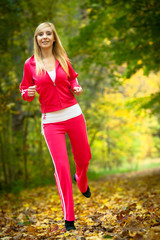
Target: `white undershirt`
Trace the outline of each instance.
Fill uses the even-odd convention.
[[[54,112],[42,113],[42,135],[43,133],[43,124],[53,123],[65,121],[78,116],[82,114],[82,111],[78,103],[74,105],[61,110],[55,111]],[[53,82],[55,82],[56,73],[54,69],[53,71],[48,72],[49,75]]]
[[[55,82],[56,73],[55,69],[51,71],[47,71],[49,75],[53,82]]]

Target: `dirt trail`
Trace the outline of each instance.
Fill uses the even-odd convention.
[[[76,227],[76,231],[70,232],[64,232],[64,221],[56,186],[50,186],[29,190],[22,191],[18,198],[10,194],[2,197],[0,204],[1,208],[0,215],[0,239],[5,240],[29,240],[46,239],[51,240],[55,239],[80,240],[89,240],[93,239],[98,240],[106,239],[127,240],[160,240],[160,166],[159,168],[136,172],[115,175],[111,175],[97,181],[90,182],[90,186],[92,193],[91,199],[86,199],[79,191],[76,184],[73,184],[73,189],[75,208],[76,219],[75,223]]]

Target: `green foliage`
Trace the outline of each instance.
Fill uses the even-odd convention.
[[[94,62],[107,66],[112,60],[116,64],[121,65],[127,62],[127,67],[124,73],[124,76],[129,77],[139,69],[143,67],[146,75],[150,70],[159,71],[159,65],[160,59],[158,51],[160,39],[160,30],[159,26],[160,18],[160,2],[155,0],[144,0],[140,1],[136,0],[126,1],[125,0],[115,1],[109,0],[105,1],[97,0],[99,1],[87,0],[84,5],[88,19],[88,23],[80,29],[79,35],[71,41],[71,46],[77,46],[78,42],[81,42],[80,46],[78,50],[72,49],[78,54],[85,54],[86,58],[89,60],[90,64]]]
[[[136,0],[128,1],[120,0],[122,1],[114,1],[110,0],[106,1],[100,1],[87,0],[83,6],[86,14],[87,21],[80,29],[79,35],[70,41],[70,47],[72,47],[72,54],[80,55],[83,56],[85,67],[82,71],[93,72],[94,75],[94,69],[98,69],[98,65],[100,65],[102,69],[98,72],[99,78],[94,77],[96,83],[100,80],[103,72],[108,76],[108,80],[104,82],[108,86],[114,86],[115,83],[120,82],[118,76],[116,75],[117,65],[121,65],[125,63],[126,67],[120,70],[120,74],[127,78],[134,74],[138,69],[143,68],[144,74],[148,75],[150,71],[159,71],[159,65],[160,59],[158,51],[160,39],[160,31],[159,27],[160,15],[160,3],[154,0],[152,1],[147,0],[140,1]],[[159,93],[150,96],[150,101],[146,101],[145,105],[140,107],[151,108],[154,114],[159,112]],[[95,88],[89,82],[91,91],[91,95]],[[92,78],[93,76],[88,74],[83,76],[86,77]],[[101,91],[100,84],[98,85],[98,90]],[[78,50],[75,47],[80,43]],[[137,102],[140,102],[141,100],[137,98]]]

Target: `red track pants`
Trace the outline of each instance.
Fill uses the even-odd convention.
[[[76,178],[77,184],[79,188],[82,193],[86,192],[88,187],[87,174],[88,167],[91,156],[90,147],[89,147],[85,120],[82,113],[80,116],[62,122],[45,124],[43,126],[44,132],[44,136],[52,158],[54,164],[55,170],[54,176],[55,176],[57,186],[60,197],[65,220],[71,221],[75,221],[74,208],[72,186],[72,182],[68,157],[65,139],[65,133],[67,133],[70,139],[71,145],[76,167]]]

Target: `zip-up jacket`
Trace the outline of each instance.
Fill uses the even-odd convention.
[[[44,113],[56,111],[63,109],[76,104],[78,102],[77,101],[74,95],[71,90],[75,87],[81,87],[78,83],[76,77],[77,79],[78,74],[75,72],[70,63],[68,63],[69,71],[70,76],[68,76],[61,66],[58,60],[56,58],[56,64],[55,69],[56,75],[55,82],[53,82],[49,75],[47,71],[42,73],[41,75],[37,75],[36,72],[36,65],[34,55],[27,59],[24,66],[24,68],[23,79],[20,85],[20,89],[23,99],[29,102],[33,100],[35,96],[32,97],[28,96],[28,88],[35,85],[37,86],[36,90],[39,95],[39,101],[41,105],[41,112]]]

